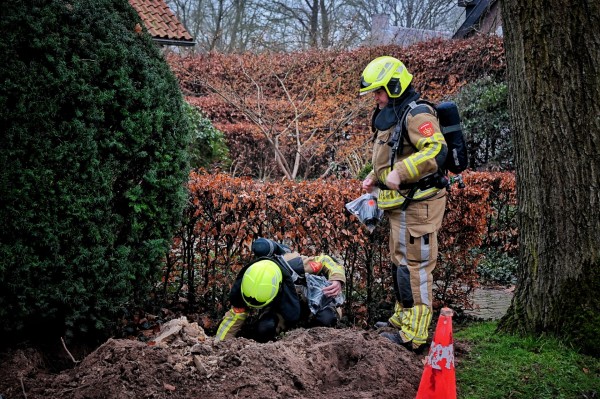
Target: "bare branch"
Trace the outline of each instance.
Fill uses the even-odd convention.
[[[21,377],[19,378],[20,382],[20,383],[22,390],[23,395],[25,399],[27,399],[27,397],[23,381],[23,378]]]
[[[61,340],[63,347],[71,359],[75,364],[79,363],[79,361],[75,360],[75,359],[72,355],[67,348],[63,338],[61,336]]]

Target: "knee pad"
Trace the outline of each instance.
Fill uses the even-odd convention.
[[[333,327],[337,324],[338,315],[336,311],[333,307],[327,307],[314,315],[313,323],[312,324],[316,326]]]
[[[412,291],[410,280],[410,273],[408,267],[404,265],[402,265],[396,268],[396,277],[398,292],[401,299],[400,301],[403,307],[408,308],[412,307],[414,305],[414,301]]]
[[[276,314],[272,313],[267,313],[258,320],[256,325],[255,334],[255,341],[263,343],[272,340],[276,337],[277,333],[278,318]]]

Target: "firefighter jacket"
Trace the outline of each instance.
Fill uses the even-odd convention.
[[[286,327],[292,327],[299,321],[301,313],[299,293],[305,291],[297,289],[287,268],[280,265],[282,271],[283,279],[278,295],[269,306],[259,311],[271,311],[277,313],[280,319],[285,323]],[[238,274],[230,292],[230,300],[232,308],[226,313],[218,328],[216,335],[216,341],[222,341],[234,337],[241,329],[249,314],[249,309],[241,296],[241,282],[245,271],[252,264],[248,264]],[[302,274],[306,273],[325,276],[330,281],[340,281],[343,285],[346,281],[344,268],[327,255],[312,257],[303,256],[297,253],[284,254],[284,258],[297,273]]]
[[[407,196],[416,200],[434,196],[444,188],[430,187],[411,190],[410,188],[403,189],[402,185],[409,185],[437,172],[439,166],[443,165],[447,151],[447,146],[439,124],[435,110],[427,104],[415,104],[414,97],[410,99],[412,107],[406,115],[404,131],[400,136],[401,143],[394,157],[393,168],[399,173],[401,185],[400,191],[385,189],[380,189],[378,195],[378,207],[384,210],[399,208],[405,201]],[[374,124],[375,135],[372,158],[373,170],[368,177],[376,181],[379,187],[385,187],[386,178],[391,171],[392,147],[388,144],[391,140],[399,118],[393,119],[394,115],[404,115],[404,109],[401,113],[390,104],[380,112],[380,116],[374,117]],[[390,120],[394,121],[392,126]]]

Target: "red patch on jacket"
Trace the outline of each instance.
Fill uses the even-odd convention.
[[[320,271],[322,267],[322,263],[314,261],[309,261],[308,264],[311,268],[313,273],[315,274],[319,272],[321,272]]]
[[[425,122],[418,127],[418,129],[421,135],[425,137],[431,137],[434,133],[434,128],[432,123],[430,122]]]

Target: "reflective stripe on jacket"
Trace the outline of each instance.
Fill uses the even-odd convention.
[[[250,310],[246,306],[241,296],[241,283],[243,274],[251,264],[251,262],[241,270],[233,284],[230,294],[230,300],[232,307],[224,316],[218,328],[215,338],[218,342],[235,337],[245,323]],[[292,267],[297,263],[299,267],[304,267],[305,273],[325,275],[330,281],[338,280],[345,284],[345,269],[328,255],[321,255],[313,257],[302,256],[294,251],[283,256]],[[261,311],[269,310],[279,314],[288,326],[293,326],[300,317],[300,301],[295,286],[289,277],[287,269],[282,267],[284,279],[279,293],[274,301]],[[314,271],[309,263],[314,261],[320,264],[319,270]]]
[[[410,143],[402,136],[403,144],[395,158],[394,168],[399,173],[401,183],[417,183],[421,178],[437,172],[439,163],[445,161],[440,157],[445,157],[446,149],[446,143],[442,133],[434,110],[428,105],[421,104],[409,112],[406,121],[406,129]],[[373,166],[372,178],[384,185],[388,175],[391,171],[390,162],[391,148],[388,144],[396,126],[392,126],[388,130],[378,131],[374,144],[372,160]],[[378,199],[378,206],[382,209],[392,209],[400,207],[404,202],[410,190],[402,190],[400,194],[395,190],[379,190]],[[439,188],[433,187],[423,190],[418,190],[410,197],[416,199],[429,197],[441,190]]]
[[[243,325],[249,313],[243,309],[236,308],[232,308],[225,314],[218,328],[216,335],[216,339],[220,341],[230,338],[235,337]]]

